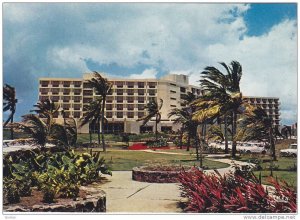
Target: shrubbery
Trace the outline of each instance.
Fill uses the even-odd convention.
[[[104,159],[100,156],[100,152],[96,153],[89,153],[75,154],[74,151],[60,152],[54,153],[47,151],[36,152],[28,150],[19,156],[13,156],[8,155],[4,157],[3,164],[4,188],[4,198],[10,203],[16,203],[20,201],[20,196],[29,196],[31,192],[31,187],[36,187],[44,193],[44,202],[53,202],[55,197],[70,198],[74,198],[78,196],[80,185],[85,185],[94,182],[100,178],[100,173],[112,175],[110,171],[106,165]]]
[[[186,211],[191,212],[203,212],[226,213],[242,212],[247,213],[294,213],[297,211],[296,198],[296,192],[283,181],[280,185],[275,179],[270,179],[270,182],[275,189],[274,192],[270,193],[260,184],[258,179],[250,172],[239,172],[222,176],[218,174],[207,175],[196,169],[192,172],[188,172],[182,171],[179,176],[180,184],[181,182],[182,195],[188,199]]]

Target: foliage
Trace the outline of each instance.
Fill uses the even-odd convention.
[[[147,141],[145,145],[148,145],[146,146],[157,148],[164,147],[168,146],[167,139],[162,137],[161,137],[156,141],[157,140],[151,141],[153,140]]]
[[[100,156],[100,152],[94,153],[87,153],[77,154],[73,151],[59,152],[53,153],[49,151],[43,151],[35,152],[27,149],[24,154],[18,155],[13,157],[9,155],[5,156],[3,162],[3,174],[5,179],[4,186],[8,196],[14,198],[14,195],[27,196],[25,192],[30,193],[30,187],[36,187],[44,192],[44,200],[47,202],[51,202],[55,196],[62,197],[73,198],[78,195],[80,185],[85,185],[100,179],[100,173],[111,175],[111,172],[105,163],[105,160]],[[13,200],[11,200],[7,197],[8,202]],[[15,185],[19,186],[14,188]]]
[[[293,213],[297,211],[296,200],[296,192],[290,188],[287,184],[283,186],[273,179],[270,179],[270,183],[275,187],[274,195],[269,194],[259,182],[255,176],[247,172],[246,178],[238,174],[229,173],[229,174],[222,176],[218,174],[207,175],[195,168],[192,172],[186,172],[183,170],[179,176],[182,192],[182,196],[188,198],[188,203],[185,211],[194,212],[199,212],[230,213],[234,212],[259,213]]]
[[[4,129],[9,122],[13,123],[13,120],[16,109],[16,105],[18,101],[16,98],[16,93],[15,88],[7,84],[5,84],[5,86],[3,88],[3,112],[10,111],[10,114],[7,120],[4,122],[3,127]],[[14,138],[13,134],[13,130],[11,127],[11,134],[10,138],[12,139]]]

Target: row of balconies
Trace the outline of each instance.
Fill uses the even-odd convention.
[[[50,84],[40,84],[40,88],[82,88],[82,87],[81,83],[80,85],[76,85],[72,84],[68,85],[64,84],[66,85],[59,83],[61,84],[52,84],[48,83]]]

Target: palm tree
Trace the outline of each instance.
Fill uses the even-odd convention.
[[[93,125],[97,124],[98,126],[97,132],[98,138],[98,144],[100,147],[100,122],[102,114],[102,97],[98,98],[92,102],[90,102],[88,106],[86,108],[82,118],[81,117],[81,122],[80,127],[84,126],[85,124],[89,124],[90,143],[90,146],[92,141],[91,125]],[[102,149],[105,150],[105,148]]]
[[[32,114],[29,114],[22,116],[22,122],[18,123],[14,123],[13,126],[16,129],[22,130],[24,132],[30,135],[30,136],[37,144],[43,148],[44,146],[45,148],[46,143],[50,136],[50,128],[43,120],[38,117],[38,115]]]
[[[263,141],[268,140],[271,149],[273,160],[276,160],[275,141],[275,136],[279,134],[280,134],[277,128],[274,126],[272,117],[267,114],[262,108],[258,107],[256,107],[250,112],[248,111],[245,115],[243,119],[241,119],[242,123],[241,124],[241,129],[240,133],[243,135],[240,135],[242,141],[257,140],[261,140]]]
[[[146,104],[145,109],[147,110],[147,114],[143,117],[137,120],[138,121],[143,121],[143,126],[148,123],[151,119],[151,118],[155,117],[155,133],[156,143],[158,140],[158,131],[157,126],[161,119],[161,115],[160,111],[163,105],[163,101],[164,100],[160,99],[159,103],[154,100],[151,100]]]
[[[228,66],[224,63],[220,63],[225,69],[227,73],[226,75],[221,72],[215,67],[206,67],[202,73],[202,79],[200,80],[202,89],[204,92],[204,96],[199,99],[194,103],[198,108],[194,116],[194,118],[200,121],[204,121],[208,118],[216,118],[222,115],[230,113],[232,114],[232,157],[236,157],[236,142],[235,137],[237,129],[237,114],[244,110],[242,108],[243,101],[242,94],[240,90],[240,82],[242,75],[242,68],[239,62],[235,61],[231,61],[231,66]]]
[[[9,123],[7,122],[13,123],[15,111],[16,111],[16,105],[18,101],[16,98],[16,93],[15,88],[7,84],[5,84],[5,85],[3,88],[3,110],[4,112],[9,110],[10,112],[10,114],[8,118],[4,123],[3,127],[7,127],[5,126]],[[11,139],[13,139],[14,138],[13,133],[13,128],[11,128]]]
[[[34,106],[36,109],[30,111],[30,112],[34,112],[40,116],[42,118],[46,118],[46,123],[49,127],[49,130],[51,130],[51,127],[54,123],[53,119],[55,114],[58,113],[60,106],[56,103],[51,100],[48,99],[44,101],[40,101],[36,104]]]
[[[97,95],[100,95],[102,99],[102,103],[101,120],[101,133],[103,150],[104,152],[106,151],[106,147],[104,137],[104,130],[105,110],[106,98],[109,93],[111,89],[112,85],[108,80],[102,77],[99,73],[95,71],[94,74],[93,78],[87,81],[94,89]]]

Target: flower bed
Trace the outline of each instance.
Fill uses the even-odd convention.
[[[144,182],[157,183],[174,183],[179,182],[178,178],[180,171],[181,173],[182,167],[176,166],[155,166],[151,167],[147,166],[143,166],[141,167],[134,167],[132,170],[132,179],[136,181]]]
[[[148,149],[157,150],[163,149],[166,150],[171,148],[169,146],[155,147],[150,147],[142,143],[136,143],[128,147],[129,150],[146,150]]]

